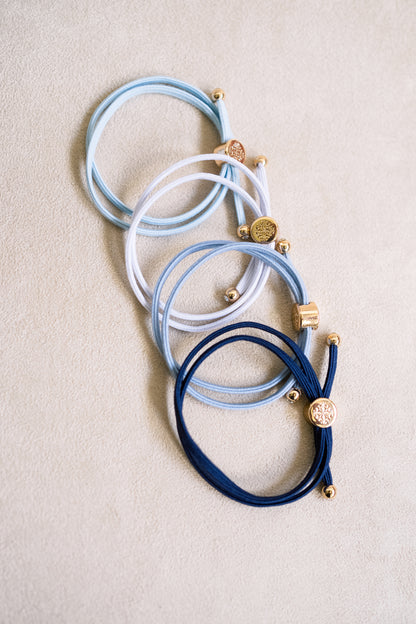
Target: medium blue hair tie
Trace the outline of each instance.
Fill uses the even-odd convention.
[[[223,98],[223,92],[217,88],[212,95],[213,101],[202,91],[182,81],[162,76],[154,76],[133,81],[124,85],[105,98],[92,115],[88,126],[86,138],[86,170],[87,186],[93,202],[102,215],[118,227],[125,229],[130,228],[130,222],[122,216],[132,216],[132,210],[117,197],[108,187],[101,176],[95,161],[95,155],[99,140],[108,122],[117,110],[126,102],[136,96],[146,94],[162,94],[179,99],[197,108],[213,123],[218,132],[220,140],[223,144],[216,149],[222,148],[235,158],[244,161],[245,153],[241,143],[234,139]],[[214,212],[224,199],[228,189],[220,183],[216,183],[203,201],[193,208],[180,215],[173,217],[159,218],[144,216],[142,220],[142,226],[137,229],[138,233],[155,237],[179,233],[197,225],[200,219]],[[240,179],[238,170],[232,164],[222,164],[219,176],[239,184]],[[239,226],[246,223],[242,199],[234,193],[234,204]],[[101,200],[96,187],[121,215],[119,216],[112,213]]]
[[[180,367],[173,357],[170,347],[169,335],[170,315],[175,299],[184,283],[204,262],[221,254],[233,251],[241,252],[258,259],[275,271],[284,279],[297,305],[308,307],[309,301],[305,285],[287,255],[280,253],[269,247],[253,243],[241,242],[231,243],[227,241],[208,241],[195,244],[176,255],[165,268],[161,274],[155,288],[152,303],[152,327],[155,341],[172,374],[176,376]],[[216,407],[229,409],[252,408],[267,404],[285,395],[294,386],[294,379],[286,367],[273,379],[260,385],[237,388],[212,384],[195,377],[188,391],[192,396],[205,403]],[[192,254],[207,251],[187,269],[177,281],[163,307],[164,312],[160,313],[161,306],[160,301],[162,290],[169,276],[182,260]],[[197,390],[197,386],[216,392],[236,395],[258,393],[273,389],[272,394],[254,401],[243,403],[231,403],[208,397]],[[232,305],[228,319],[233,320],[233,307],[234,309],[234,319],[252,304],[252,294],[249,290]],[[312,327],[306,327],[300,331],[298,339],[299,343],[298,349],[308,355],[310,350]],[[254,285],[254,296],[259,285]],[[217,326],[223,324],[219,319]]]
[[[277,506],[295,502],[310,492],[322,481],[325,498],[333,498],[336,494],[329,465],[332,451],[332,425],[336,417],[336,407],[329,398],[336,370],[339,337],[334,333],[327,337],[330,346],[328,370],[325,382],[322,388],[309,361],[296,343],[283,333],[265,325],[253,322],[241,322],[218,330],[200,342],[189,354],[183,363],[177,375],[174,394],[176,420],[179,437],[187,457],[199,474],[218,491],[237,502],[256,507]],[[209,356],[222,347],[240,341],[246,341],[260,345],[275,354],[289,369],[310,402],[305,414],[313,428],[315,448],[315,455],[310,469],[298,485],[285,494],[270,496],[259,496],[242,489],[221,471],[204,453],[189,433],[183,415],[183,403],[189,385],[198,368]],[[284,342],[292,351],[293,357],[269,341],[259,337],[244,334],[233,335],[211,344],[214,340],[227,333],[246,328],[260,330],[278,338]]]

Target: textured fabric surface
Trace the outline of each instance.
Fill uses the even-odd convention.
[[[414,621],[415,603],[414,483],[415,423],[412,411],[416,345],[413,314],[415,297],[416,3],[406,0],[201,2],[3,0],[1,27],[2,84],[1,129],[2,160],[1,329],[1,548],[0,621],[7,623],[307,623],[405,623]],[[342,337],[337,375],[331,396],[339,409],[331,466],[339,496],[326,502],[317,491],[292,506],[266,509],[247,508],[223,497],[204,482],[186,460],[173,427],[173,383],[153,345],[147,317],[130,292],[123,263],[123,234],[97,214],[86,193],[83,168],[85,129],[95,106],[111,91],[131,79],[160,73],[183,79],[208,92],[223,87],[234,134],[245,144],[249,159],[265,152],[274,215],[293,247],[292,259],[321,310],[322,323],[314,338],[312,361],[322,377],[326,364],[325,334],[336,330]],[[259,494],[287,491],[303,474],[313,455],[311,430],[299,407],[283,401],[250,412],[222,412],[187,401],[186,419],[197,442],[238,484]],[[213,127],[188,105],[158,96],[131,101],[109,122],[96,159],[106,181],[131,207],[152,176],[177,159],[213,149],[218,143]],[[234,238],[234,219],[229,200],[211,220],[184,236],[167,241],[141,238],[137,246],[146,274],[153,285],[163,265],[178,249],[203,238]],[[200,371],[209,379],[253,384],[275,372],[275,360],[255,347],[236,345],[213,356]],[[243,260],[238,256],[206,266],[182,293],[177,306],[196,311],[221,305],[222,293],[239,278]],[[290,334],[288,292],[274,277],[266,293],[243,318],[271,324]],[[204,183],[183,189],[155,208],[154,214],[171,214],[199,198],[210,187]],[[179,360],[198,338],[172,333],[173,345]]]

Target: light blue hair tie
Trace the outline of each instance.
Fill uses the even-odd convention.
[[[130,222],[127,217],[132,216],[132,210],[117,197],[108,187],[101,176],[94,159],[98,143],[105,127],[116,111],[126,102],[136,96],[149,93],[167,95],[188,103],[200,110],[213,124],[217,130],[226,153],[228,148],[233,149],[238,159],[244,151],[240,143],[233,138],[223,97],[223,92],[217,89],[213,93],[214,102],[202,91],[184,82],[167,77],[156,76],[132,81],[113,92],[97,107],[89,122],[86,139],[86,170],[87,186],[93,202],[102,215],[118,227],[125,229],[130,228]],[[198,224],[201,219],[214,212],[224,199],[228,189],[220,183],[216,183],[202,202],[178,216],[161,218],[145,216],[137,231],[141,234],[157,237],[175,234],[185,231]],[[231,163],[226,163],[221,166],[220,176],[239,184],[239,173]],[[238,225],[246,223],[243,206],[239,195],[233,195]],[[114,214],[102,203],[96,187],[121,215]]]

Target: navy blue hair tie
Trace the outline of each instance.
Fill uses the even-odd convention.
[[[322,388],[309,361],[297,344],[283,333],[265,325],[253,322],[241,322],[220,329],[201,341],[189,354],[183,363],[177,376],[174,397],[177,428],[182,445],[189,460],[202,477],[221,493],[232,499],[244,504],[261,507],[268,506],[276,506],[294,502],[307,494],[321,482],[324,484],[323,493],[326,498],[334,498],[336,491],[332,483],[332,477],[329,465],[332,451],[332,424],[336,416],[336,407],[329,398],[336,370],[339,337],[333,333],[327,338],[330,347],[328,371],[324,385]],[[187,388],[198,368],[212,353],[226,345],[241,341],[246,341],[260,345],[275,354],[291,371],[299,385],[303,390],[310,403],[305,409],[306,418],[313,426],[315,449],[315,456],[309,471],[297,486],[285,494],[273,496],[259,496],[246,491],[233,482],[207,457],[193,439],[186,426],[183,415],[183,404]],[[232,335],[212,344],[215,339],[227,333],[244,328],[250,328],[263,331],[280,339],[291,349],[294,358],[272,343],[262,338],[243,334]]]

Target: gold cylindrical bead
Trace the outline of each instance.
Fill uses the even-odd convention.
[[[319,324],[320,317],[318,308],[315,302],[311,302],[305,305],[294,304],[292,311],[292,320],[294,328],[297,332],[310,326],[313,329],[317,329]]]

